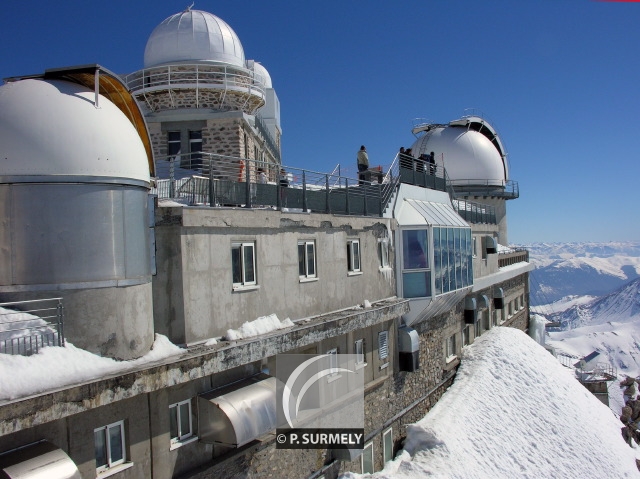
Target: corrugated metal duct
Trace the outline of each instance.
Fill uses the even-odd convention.
[[[232,447],[240,447],[265,434],[274,431],[277,425],[276,406],[276,378],[263,375],[259,375],[226,387],[198,396],[199,435],[201,442]]]
[[[0,478],[5,479],[83,479],[76,465],[62,449],[46,441],[41,442],[21,448],[0,456]]]

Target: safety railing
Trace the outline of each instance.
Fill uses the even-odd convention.
[[[45,346],[59,346],[63,347],[65,343],[63,326],[64,322],[64,315],[62,298],[51,298],[26,301],[0,303],[0,353],[16,355],[27,355],[37,354],[40,349]]]
[[[452,205],[457,212],[465,221],[476,224],[497,224],[495,207],[465,200],[457,199],[452,199]]]
[[[134,93],[164,89],[168,87],[177,88],[202,88],[255,90],[256,94],[264,97],[265,89],[265,78],[261,75],[245,68],[227,65],[182,64],[178,65],[168,65],[149,68],[140,70],[125,76],[124,80],[128,88]]]
[[[470,196],[482,196],[495,197],[507,199],[515,199],[519,197],[519,186],[517,182],[512,180],[505,181],[469,179],[460,179],[456,180],[450,180],[450,185],[455,191],[455,195]]]
[[[445,170],[442,166],[415,158],[409,155],[397,154],[400,182],[402,183],[415,185],[441,191],[447,191],[447,182]]]
[[[500,251],[498,255],[498,265],[500,268],[504,267],[521,262],[529,262],[529,250],[522,248],[516,248],[509,251]]]
[[[157,177],[152,193],[161,198],[181,199],[192,205],[261,207],[354,215],[381,216],[384,210],[382,197],[385,186],[385,175],[380,171],[372,171],[366,179],[356,179],[292,167],[286,167],[276,164],[229,156],[205,153],[196,153],[155,159]]]

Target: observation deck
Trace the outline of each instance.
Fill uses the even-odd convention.
[[[259,73],[242,67],[225,64],[209,63],[205,64],[171,64],[145,68],[125,76],[124,81],[131,93],[139,100],[144,102],[151,111],[182,108],[207,108],[224,111],[241,111],[252,115],[265,104],[265,92],[267,79]]]

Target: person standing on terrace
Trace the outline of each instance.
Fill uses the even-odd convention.
[[[368,154],[367,153],[366,148],[363,144],[357,154],[357,158],[358,174],[359,184],[364,184],[365,178],[364,171],[368,170],[369,166]]]

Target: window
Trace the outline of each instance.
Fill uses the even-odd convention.
[[[388,331],[381,331],[378,335],[378,343],[379,359],[383,360],[388,357]]]
[[[202,143],[202,131],[189,131],[189,149],[191,164],[192,169],[202,167],[202,150],[203,152]]]
[[[386,238],[378,241],[379,248],[379,256],[381,268],[385,268],[389,267],[389,243]]]
[[[364,446],[363,453],[361,457],[361,468],[363,474],[369,473],[370,474],[374,473],[374,464],[373,447],[373,443],[369,443]]]
[[[180,154],[181,150],[181,135],[180,131],[168,131],[167,134],[167,152],[169,156],[175,156]]]
[[[336,348],[332,348],[334,349],[328,350],[326,354],[329,356],[329,360],[330,376],[335,376],[338,372],[338,363],[337,359],[338,349]]]
[[[191,400],[186,400],[169,406],[170,424],[170,436],[172,444],[180,442],[192,436],[193,436],[191,410]]]
[[[350,273],[361,272],[360,253],[360,244],[359,240],[347,240],[347,252],[348,270]]]
[[[383,454],[383,459],[385,463],[393,459],[393,433],[392,428],[388,428],[388,429],[384,431],[382,436]]]
[[[453,359],[456,355],[456,341],[455,334],[452,334],[446,341],[446,360],[447,362]]]
[[[466,327],[462,330],[463,338],[463,345],[468,345],[470,344],[471,336],[471,326],[470,324],[465,326]]]
[[[354,352],[356,356],[356,364],[359,365],[365,364],[365,357],[364,340],[360,339],[355,341],[354,346]]]
[[[299,270],[299,275],[301,279],[306,278],[315,278],[316,276],[315,241],[299,241],[298,244]]]
[[[403,252],[403,271],[402,275],[403,279],[403,296],[406,298],[414,298],[431,296],[431,272],[429,266],[428,242],[427,229],[420,230],[405,230],[402,232]]]
[[[256,284],[255,265],[255,243],[251,242],[245,243],[232,243],[232,263],[233,285],[235,287],[247,286]]]
[[[124,421],[120,421],[94,430],[94,439],[96,466],[97,472],[102,472],[117,465],[124,463],[126,458],[125,451]]]

